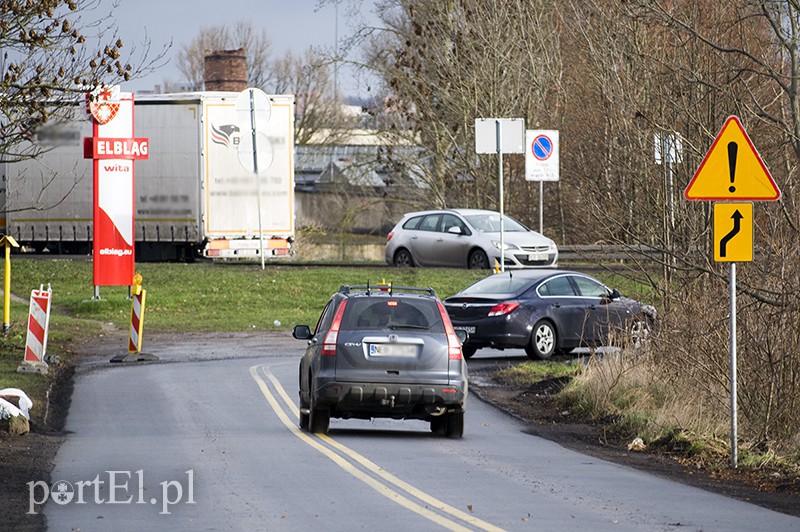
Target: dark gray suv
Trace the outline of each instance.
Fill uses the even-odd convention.
[[[368,419],[373,418],[416,419],[429,421],[431,430],[452,438],[463,436],[464,414],[468,391],[467,370],[462,351],[463,333],[454,330],[442,303],[431,288],[393,287],[389,285],[342,286],[326,305],[313,332],[307,324],[294,326],[293,337],[309,341],[299,368],[300,428],[316,433],[327,433],[331,417]]]

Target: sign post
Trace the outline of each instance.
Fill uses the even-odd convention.
[[[529,181],[539,181],[539,232],[543,234],[543,181],[559,181],[559,132],[555,130],[526,130],[526,141],[525,178]]]
[[[243,135],[238,150],[238,155],[240,162],[245,169],[254,174],[256,183],[256,194],[258,217],[259,243],[259,254],[261,258],[261,269],[265,270],[264,245],[262,223],[261,192],[259,171],[263,172],[271,166],[273,157],[273,150],[264,130],[271,117],[271,104],[268,96],[258,88],[248,88],[241,92],[237,99],[236,108],[242,130],[250,130],[251,134],[249,137]]]
[[[504,237],[504,198],[503,175],[503,162],[502,157],[503,153],[524,153],[525,124],[523,119],[519,118],[507,119],[493,118],[489,119],[477,118],[475,122],[476,153],[483,154],[496,153],[498,157],[500,232],[501,271],[504,271],[505,242]]]
[[[19,245],[11,235],[2,235],[0,238],[0,244],[4,249],[4,292],[3,315],[3,333],[6,334],[10,328],[10,309],[11,287],[11,270],[10,251],[11,247],[19,247]]]
[[[780,198],[780,191],[738,118],[732,115],[726,121],[684,192],[685,199],[730,202],[734,200],[765,201],[774,201]],[[737,347],[736,316],[736,262],[749,262],[753,260],[753,203],[714,203],[714,260],[718,262],[730,262],[729,284],[730,296],[729,320],[730,338],[729,344],[730,366],[731,468],[738,468],[737,423]]]
[[[678,133],[673,132],[666,134],[656,133],[654,136],[654,156],[656,164],[664,164],[667,175],[667,191],[669,203],[669,219],[670,241],[671,242],[671,233],[675,228],[674,181],[673,177],[674,173],[673,166],[678,163],[682,163],[683,149],[683,141]]]

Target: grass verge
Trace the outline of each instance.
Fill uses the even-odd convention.
[[[264,270],[254,263],[182,263],[138,264],[137,271],[143,275],[143,285],[147,292],[145,322],[146,331],[234,331],[286,329],[296,323],[315,324],[321,310],[328,299],[343,284],[358,285],[386,280],[398,285],[433,287],[442,299],[453,294],[486,275],[486,272],[443,269],[391,269],[384,267],[366,268],[269,266]],[[131,310],[127,287],[100,287],[100,301],[92,300],[92,264],[86,261],[21,259],[12,265],[12,291],[21,296],[42,284],[53,287],[53,305],[77,319],[108,322],[120,327],[127,327]],[[15,313],[15,323],[25,319],[24,313]]]
[[[500,370],[494,374],[494,378],[502,382],[522,386],[535,384],[539,382],[554,379],[560,379],[573,377],[579,374],[582,368],[582,365],[572,362],[566,362],[548,361],[530,362],[526,361]]]
[[[591,358],[585,369],[575,374],[568,384],[558,393],[557,400],[562,407],[585,419],[602,420],[610,434],[615,434],[620,441],[640,438],[652,449],[676,457],[695,467],[711,470],[727,468],[730,460],[729,420],[725,406],[704,404],[697,398],[688,396],[670,385],[657,364],[647,354],[635,356],[625,350]],[[739,465],[743,468],[771,470],[796,477],[800,474],[800,459],[787,456],[778,456],[773,449],[763,449],[751,442],[743,441],[739,444]]]

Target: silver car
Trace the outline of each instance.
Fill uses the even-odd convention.
[[[471,209],[444,209],[407,213],[388,235],[385,250],[385,260],[388,264],[400,267],[435,266],[477,269],[487,269],[504,260],[504,268],[553,267],[557,266],[558,252],[556,244],[550,239],[537,232],[531,230],[509,216],[504,217],[502,245],[500,214],[494,211]],[[501,259],[501,245],[506,247]]]

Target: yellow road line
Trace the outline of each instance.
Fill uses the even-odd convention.
[[[427,506],[435,508],[467,523],[481,530],[496,532],[502,529],[455,508],[418,489],[388,472],[361,454],[326,435],[318,434],[320,438],[331,446],[350,457],[369,471],[380,477],[411,495],[424,502]],[[260,367],[265,375],[271,382],[289,409],[295,416],[299,416],[299,409],[286,392],[282,385],[265,365],[253,367],[255,368]],[[311,439],[311,437],[302,432],[296,425],[292,423],[291,428],[293,432],[301,434],[307,438]],[[281,408],[281,414],[288,419]],[[262,380],[254,374],[257,381]],[[253,374],[253,368],[251,368],[251,374]],[[275,405],[271,403],[275,410]]]
[[[393,502],[449,530],[458,531],[467,531],[470,530],[456,523],[429,510],[405,497],[361,471],[340,456],[316,441],[312,436],[302,432],[286,414],[266,384],[257,373],[258,366],[254,366],[249,369],[251,374],[272,408],[281,420],[293,434],[319,452],[327,457],[347,472]]]

